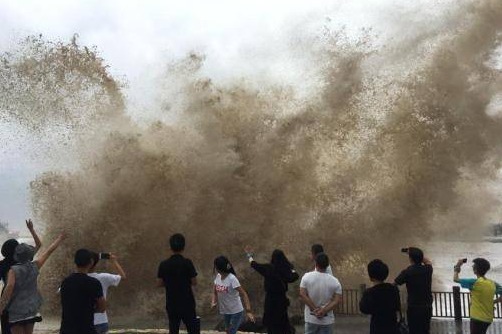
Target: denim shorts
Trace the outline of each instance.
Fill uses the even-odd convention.
[[[108,323],[101,323],[103,324],[98,324],[94,326],[97,333],[98,334],[104,334],[108,333],[109,327]]]
[[[234,314],[225,314],[224,316],[225,326],[227,330],[227,333],[231,334],[235,334],[238,330],[244,319],[244,311]]]
[[[333,324],[327,325],[320,325],[307,322],[305,324],[305,334],[332,334],[333,332]]]

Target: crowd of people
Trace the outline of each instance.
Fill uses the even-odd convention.
[[[395,334],[407,332],[414,334],[429,334],[433,299],[431,288],[433,272],[432,264],[419,248],[411,247],[402,250],[409,256],[410,265],[399,274],[392,283],[386,283],[390,269],[381,259],[373,259],[367,266],[368,276],[373,285],[365,290],[359,304],[360,311],[371,316],[369,334]],[[105,334],[109,329],[106,311],[106,300],[109,287],[116,286],[127,276],[113,253],[97,253],[87,249],[78,249],[74,255],[75,271],[61,282],[59,291],[62,310],[60,334]],[[2,334],[32,334],[35,323],[43,320],[39,313],[42,302],[42,298],[38,290],[37,281],[40,269],[65,238],[63,233],[42,253],[35,258],[36,253],[43,246],[30,219],[26,223],[36,246],[20,243],[14,239],[7,240],[0,249],[4,259],[0,261],[0,278],[4,284],[0,301],[1,324]],[[186,241],[182,234],[173,234],[169,240],[171,255],[158,266],[157,285],[165,290],[166,309],[170,334],[178,334],[182,322],[190,334],[200,334],[200,319],[197,315],[193,286],[197,284],[197,271],[192,261],[183,256]],[[342,285],[334,275],[329,258],[320,244],[311,246],[313,269],[302,276],[299,286],[299,297],[304,305],[305,334],[332,334],[335,320],[334,312],[342,300]],[[262,321],[269,334],[293,334],[294,329],[289,320],[288,309],[290,302],[287,296],[288,285],[301,278],[282,250],[273,250],[269,263],[257,263],[252,247],[248,246],[243,249],[251,267],[263,277],[265,294],[264,312]],[[241,285],[232,263],[224,256],[218,256],[214,261],[215,276],[212,294],[211,306],[218,309],[223,318],[227,334],[235,334],[244,321],[256,322],[248,293]],[[502,301],[502,297],[495,298],[502,290],[499,284],[485,277],[491,266],[486,259],[477,258],[472,261],[475,278],[460,278],[461,267],[468,259],[460,259],[454,267],[453,281],[471,291],[470,320],[471,334],[485,334],[493,319],[494,305]],[[95,272],[98,261],[108,259],[114,267],[116,274]],[[401,311],[400,285],[406,285],[407,301],[406,318]]]

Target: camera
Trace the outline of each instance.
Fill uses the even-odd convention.
[[[409,249],[410,248],[402,248],[401,251],[403,253],[408,253]]]
[[[102,260],[106,260],[110,259],[110,253],[99,253],[99,259]]]

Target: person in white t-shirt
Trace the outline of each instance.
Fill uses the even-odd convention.
[[[334,315],[333,311],[341,301],[342,293],[342,287],[339,280],[325,271],[329,265],[329,259],[326,254],[320,253],[315,257],[316,270],[305,274],[302,278],[300,285],[300,296],[305,305],[304,317],[305,319],[305,334],[329,334],[333,333]]]
[[[117,287],[121,281],[121,280],[126,279],[126,275],[122,267],[119,263],[117,258],[114,254],[108,253],[93,253],[93,258],[94,262],[93,266],[87,275],[97,279],[101,284],[103,291],[103,295],[106,300],[107,298],[108,287]],[[106,312],[101,313],[94,313],[94,324],[97,334],[104,334],[108,333],[109,327],[109,323],[108,318]],[[118,274],[102,273],[96,273],[96,266],[100,259],[109,259],[113,266],[114,266]]]
[[[212,303],[212,307],[219,306],[219,311],[224,317],[227,334],[236,334],[241,324],[245,319],[242,301],[244,301],[246,318],[252,322],[256,321],[253,315],[248,295],[241,285],[235,274],[235,272],[231,264],[227,258],[223,256],[219,256],[214,261],[214,267],[217,273],[214,284]]]
[[[313,270],[315,270],[315,257],[318,255],[316,254],[324,253],[324,249],[322,245],[320,244],[313,244],[311,247],[311,259],[314,264],[314,266]],[[331,275],[333,276],[333,272],[331,267],[330,265],[326,268],[326,272]]]

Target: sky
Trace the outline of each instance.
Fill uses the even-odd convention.
[[[128,83],[127,97],[130,105],[142,104],[143,108],[133,110],[148,110],[149,79],[156,69],[170,59],[179,59],[191,51],[201,52],[207,55],[206,67],[211,77],[222,80],[229,76],[269,75],[288,81],[301,80],[300,62],[289,51],[297,36],[304,34],[319,34],[325,24],[345,26],[349,33],[364,27],[376,28],[377,33],[384,33],[399,17],[400,12],[434,12],[434,7],[423,4],[440,3],[445,1],[419,1],[408,4],[395,0],[356,0],[352,1],[312,0],[255,0],[251,1],[237,0],[132,1],[126,0],[83,0],[77,1],[41,0],[0,0],[0,53],[9,50],[22,38],[34,34],[41,34],[52,40],[68,40],[77,33],[81,44],[96,47],[109,66],[112,74]],[[16,130],[7,126],[0,126],[0,221],[7,221],[13,230],[20,229],[25,218],[30,217],[29,182],[46,167],[30,158],[28,152],[21,151],[1,134]]]

